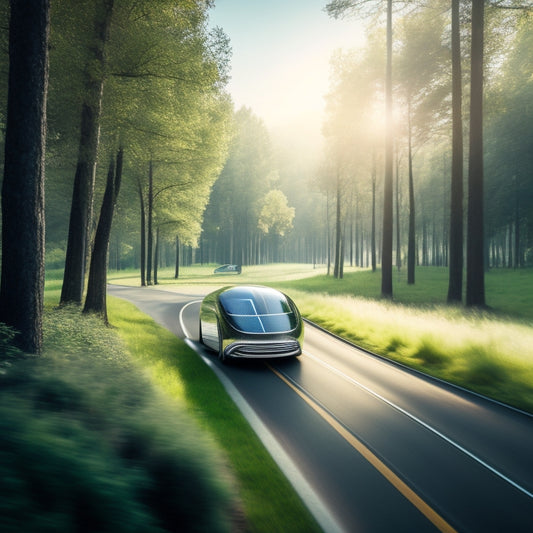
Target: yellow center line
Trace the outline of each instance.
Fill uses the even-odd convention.
[[[456,530],[449,524],[388,467],[367,447],[322,407],[303,392],[277,370],[267,364],[269,369],[295,392],[342,437],[355,449],[381,474],[441,532],[446,533],[456,533]]]

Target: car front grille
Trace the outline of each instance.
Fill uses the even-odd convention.
[[[276,342],[250,343],[242,343],[238,342],[232,344],[226,348],[226,355],[234,357],[267,358],[271,357],[290,356],[298,355],[302,352],[298,341],[290,340],[292,341]]]

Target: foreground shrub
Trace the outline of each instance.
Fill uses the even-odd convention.
[[[0,378],[0,531],[5,532],[100,532],[229,531],[232,499],[224,468],[207,438],[165,398],[159,397],[147,381],[127,365],[88,357],[87,359],[25,361],[12,365]]]

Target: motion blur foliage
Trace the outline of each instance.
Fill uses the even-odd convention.
[[[116,532],[230,531],[232,500],[230,484],[224,473],[224,467],[207,438],[178,410],[155,392],[149,383],[127,364],[93,359],[56,360],[48,357],[39,360],[23,360],[3,367],[0,381],[0,530],[5,533],[25,531],[34,533],[55,532]]]
[[[13,345],[12,342],[17,332],[12,328],[3,323],[0,323],[0,372],[2,368],[11,364],[10,361],[23,356],[22,351]]]

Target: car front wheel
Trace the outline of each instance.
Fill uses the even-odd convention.
[[[204,344],[203,340],[202,331],[202,327],[201,318],[199,321],[199,342],[200,344]]]
[[[220,325],[218,321],[217,322],[218,346],[218,357],[221,362],[225,364],[228,360],[224,352],[223,345],[223,340]]]

